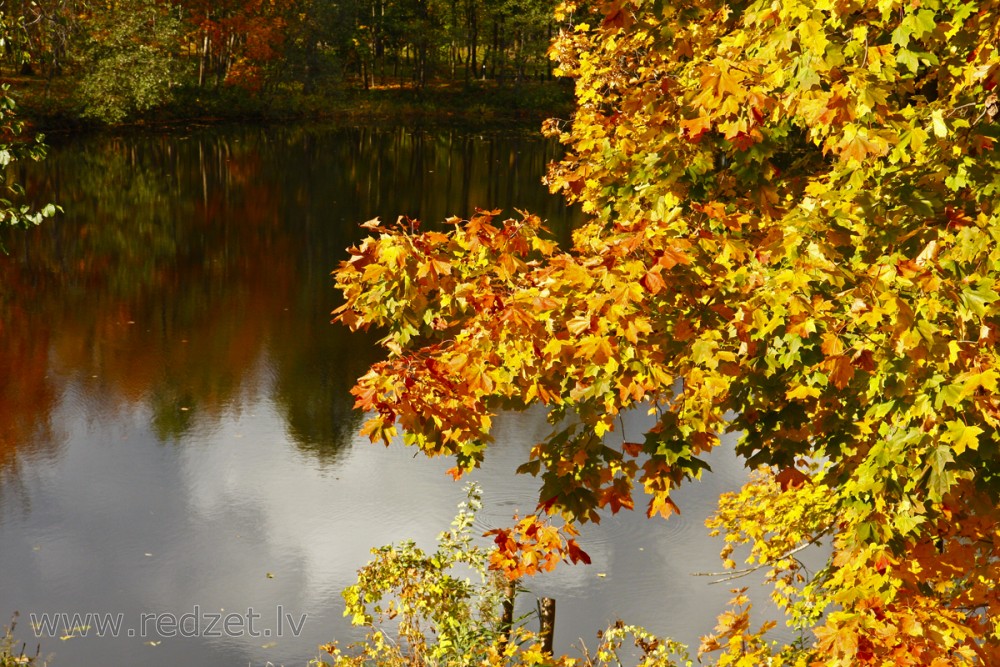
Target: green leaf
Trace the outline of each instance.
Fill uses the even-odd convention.
[[[984,317],[987,313],[987,306],[1000,299],[1000,295],[992,289],[992,281],[988,279],[979,281],[975,286],[967,286],[963,288],[960,297],[962,304],[971,312],[980,317]]]
[[[939,503],[954,484],[955,479],[953,473],[945,468],[955,460],[950,447],[942,445],[935,448],[931,453],[929,463],[928,491],[932,500]]]
[[[935,399],[935,409],[939,411],[945,406],[952,408],[958,407],[964,398],[963,387],[960,383],[952,383],[941,388]]]
[[[920,62],[917,53],[902,47],[897,53],[896,58],[897,62],[907,68],[912,73],[916,74],[919,70]]]

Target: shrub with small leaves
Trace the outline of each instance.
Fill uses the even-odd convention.
[[[319,667],[434,667],[550,665],[554,667],[600,667],[620,665],[629,636],[638,652],[639,667],[691,667],[684,647],[671,640],[660,638],[637,626],[617,623],[599,635],[600,643],[594,655],[586,654],[580,658],[558,657],[544,651],[541,637],[524,626],[528,616],[504,621],[504,604],[511,604],[512,583],[499,571],[491,570],[491,558],[497,550],[478,545],[473,532],[475,516],[482,506],[481,491],[476,484],[467,485],[467,499],[463,501],[449,531],[439,534],[437,551],[427,554],[410,541],[371,550],[375,558],[359,570],[357,582],[342,593],[346,603],[345,616],[350,616],[354,625],[368,628],[365,640],[345,650],[334,642],[321,647],[328,657],[312,662]]]

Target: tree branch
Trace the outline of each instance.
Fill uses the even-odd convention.
[[[757,565],[739,570],[718,572],[698,572],[692,573],[693,576],[716,577],[722,577],[709,583],[714,584],[724,583],[747,576],[765,567],[769,567],[769,562],[765,562]],[[779,556],[776,560],[783,560],[792,556],[802,551],[811,546],[817,545],[820,535],[807,542],[803,543]]]

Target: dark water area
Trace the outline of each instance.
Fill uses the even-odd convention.
[[[349,388],[379,355],[373,338],[329,323],[337,299],[329,273],[363,235],[358,222],[405,215],[435,224],[451,215],[468,216],[477,207],[536,212],[563,241],[577,216],[539,182],[560,148],[530,132],[479,132],[451,129],[290,127],[210,129],[182,133],[63,139],[43,164],[19,166],[17,175],[35,197],[62,205],[67,213],[27,233],[3,232],[10,255],[0,260],[0,615],[21,612],[20,638],[40,643],[55,667],[142,663],[150,665],[305,665],[323,642],[360,637],[342,617],[341,589],[350,584],[372,547],[413,537],[425,548],[447,526],[464,491],[444,473],[451,462],[416,458],[405,447],[375,447],[357,435],[363,416],[353,410]],[[566,567],[525,583],[536,593],[558,599],[556,649],[567,651],[618,616],[691,643],[712,626],[730,593],[689,573],[718,567],[719,542],[708,538],[702,524],[720,491],[737,487],[746,474],[734,456],[713,460],[714,474],[678,494],[683,516],[655,523],[630,512],[586,529],[582,542],[595,561],[590,567]],[[482,527],[506,525],[515,511],[531,511],[538,497],[534,479],[513,474],[548,429],[542,411],[497,418],[497,443],[474,478],[486,489]],[[211,617],[233,614],[244,619],[231,632],[206,632]],[[648,418],[635,414],[624,424],[636,437]],[[103,618],[120,619],[121,628],[96,636]],[[30,629],[43,616],[62,627]],[[192,619],[170,632],[168,620]]]

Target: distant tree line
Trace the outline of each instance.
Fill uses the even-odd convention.
[[[68,78],[77,83],[85,114],[113,121],[162,103],[177,88],[208,90],[236,86],[255,92],[269,92],[292,83],[308,94],[321,87],[402,85],[420,88],[433,79],[469,82],[484,78],[504,83],[552,77],[546,51],[553,32],[552,15],[554,0],[151,0],[1,0],[0,15],[8,35],[0,59],[4,74],[36,75],[48,81]]]

